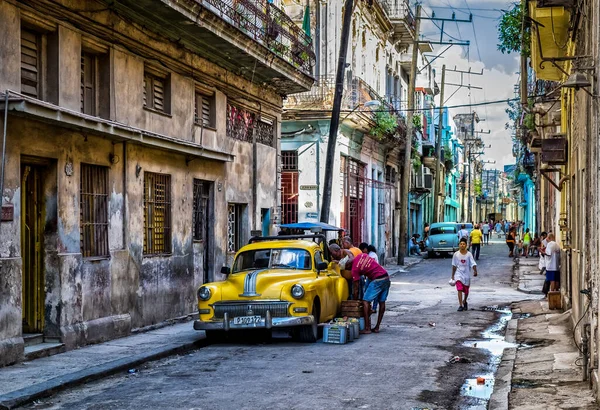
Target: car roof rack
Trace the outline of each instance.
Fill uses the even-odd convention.
[[[331,260],[331,257],[327,243],[327,240],[324,234],[302,234],[300,235],[288,235],[266,236],[265,237],[259,236],[255,236],[251,238],[248,243],[251,244],[257,242],[276,240],[289,240],[312,239],[317,239],[320,241],[315,241],[319,245],[322,243],[326,245],[323,248],[323,255],[326,260]]]

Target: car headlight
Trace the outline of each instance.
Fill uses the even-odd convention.
[[[197,293],[198,299],[201,300],[205,301],[209,299],[210,299],[211,293],[210,289],[204,286],[203,286],[201,287],[200,287]]]
[[[292,286],[291,290],[291,294],[294,298],[299,299],[303,297],[305,293],[303,286],[299,284],[296,284]]]

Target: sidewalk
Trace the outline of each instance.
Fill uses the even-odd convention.
[[[489,409],[564,409],[568,408],[587,409],[598,409],[588,382],[583,380],[583,373],[578,361],[579,352],[572,339],[572,322],[570,318],[570,311],[549,310],[547,301],[542,298],[541,290],[544,279],[537,268],[538,258],[520,258],[514,267],[519,290],[532,295],[531,299],[514,303],[511,307],[514,316],[508,323],[506,333],[506,342],[515,343],[516,347],[505,349],[496,377],[496,381],[489,405]]]
[[[146,362],[181,353],[201,347],[204,342],[204,333],[193,330],[192,320],[96,345],[88,346],[75,350],[6,367],[0,368],[0,410],[11,409],[39,398],[50,395],[60,390],[121,372],[135,371],[136,367]]]

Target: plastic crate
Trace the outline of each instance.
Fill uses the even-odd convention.
[[[323,343],[342,344],[346,344],[348,340],[348,329],[346,325],[340,324],[328,324],[324,326],[323,339]]]

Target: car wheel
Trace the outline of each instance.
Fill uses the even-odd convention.
[[[295,339],[300,342],[305,343],[315,343],[318,338],[318,322],[320,314],[318,303],[313,301],[312,315],[316,318],[313,324],[299,327],[295,331]]]

